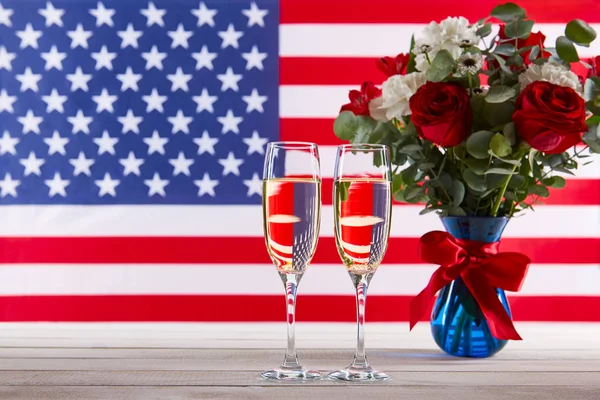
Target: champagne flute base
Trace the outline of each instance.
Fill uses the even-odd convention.
[[[332,380],[343,381],[354,381],[358,382],[379,381],[383,381],[390,380],[391,376],[383,372],[377,371],[370,367],[363,368],[359,368],[352,366],[350,366],[344,369],[335,371],[328,374],[328,378]]]
[[[308,370],[303,368],[297,369],[280,368],[264,371],[261,375],[261,379],[274,380],[297,381],[307,380],[308,381],[319,380],[323,378],[323,375],[319,371],[313,370]]]

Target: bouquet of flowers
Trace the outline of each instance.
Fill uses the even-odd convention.
[[[393,192],[396,200],[408,203],[425,203],[422,213],[437,212],[444,216],[512,216],[550,194],[548,188],[563,188],[566,183],[561,174],[571,174],[586,157],[586,149],[600,154],[600,56],[591,65],[580,60],[575,46],[588,46],[596,37],[595,31],[583,20],[573,20],[566,25],[565,34],[557,39],[555,47],[546,47],[543,32],[531,32],[534,21],[527,18],[526,11],[512,2],[493,8],[490,16],[470,25],[464,17],[450,17],[439,23],[431,22],[418,37],[412,37],[410,53],[379,59],[376,65],[389,76],[380,89],[371,82],[364,82],[360,90],[350,91],[350,103],[342,106],[334,124],[334,132],[339,138],[355,143],[382,143],[390,147],[393,166]],[[570,68],[576,61],[587,67],[587,76],[578,76]],[[496,34],[490,39],[493,30],[492,19],[502,21]]]
[[[334,132],[339,138],[355,143],[379,143],[389,146],[393,170],[392,191],[396,201],[424,205],[421,214],[436,212],[441,216],[447,231],[431,231],[420,238],[419,251],[423,262],[440,265],[425,288],[411,302],[411,329],[419,320],[436,294],[440,292],[431,317],[432,330],[437,344],[448,353],[462,356],[483,357],[495,354],[510,339],[521,339],[513,326],[504,290],[519,291],[531,260],[525,255],[514,252],[499,252],[500,236],[510,217],[550,195],[549,188],[565,188],[564,174],[572,174],[591,152],[600,153],[600,56],[586,63],[579,58],[577,46],[589,47],[597,33],[585,22],[578,19],[569,22],[553,47],[547,46],[543,32],[532,32],[534,24],[524,9],[511,2],[494,7],[489,16],[472,24],[463,17],[450,17],[440,22],[432,22],[418,35],[411,40],[410,53],[378,59],[377,65],[387,76],[380,89],[372,82],[363,82],[361,89],[349,92],[350,103],[343,105],[334,123]],[[572,71],[576,62],[583,65],[584,77]]]

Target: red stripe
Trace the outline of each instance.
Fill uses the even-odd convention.
[[[488,16],[495,5],[506,3],[502,0],[481,0],[474,2],[466,2],[460,3],[443,0],[431,0],[426,3],[391,0],[374,0],[366,2],[362,0],[280,0],[280,22],[285,24],[300,23],[427,23],[432,20],[439,21],[451,16],[463,16],[473,22]],[[572,19],[583,18],[588,22],[600,22],[600,4],[595,0],[579,0],[575,3],[562,0],[522,0],[517,3],[526,10],[529,17],[537,22],[559,22],[565,23]]]
[[[292,141],[299,140],[316,143],[320,146],[333,145],[337,146],[341,144],[348,143],[343,141],[336,137],[333,131],[334,118],[321,119],[317,118],[282,118],[280,121],[280,138],[284,141]]]
[[[0,238],[0,263],[6,264],[17,263],[128,264],[178,264],[182,263],[207,264],[230,263],[234,264],[257,263],[271,264],[263,237],[180,237],[158,237],[84,238]],[[521,252],[528,255],[534,263],[576,264],[580,263],[593,264],[600,264],[600,238],[507,238],[502,241],[502,250]],[[421,262],[417,255],[418,238],[391,238],[383,264],[417,264]],[[341,263],[333,237],[321,237],[312,263],[327,264],[337,264]]]
[[[283,292],[281,296],[268,295],[254,296],[203,295],[183,296],[150,295],[144,296],[18,296],[0,297],[0,321],[9,322],[49,321],[54,322],[185,322],[199,321],[210,322],[285,322],[285,306]],[[600,297],[527,296],[510,298],[512,312],[516,321],[600,321]],[[301,291],[298,299],[297,320],[311,322],[352,322],[356,320],[354,296],[301,295]],[[367,320],[371,322],[388,322],[407,321],[411,296],[370,296],[367,303]],[[427,321],[429,309],[422,320]]]

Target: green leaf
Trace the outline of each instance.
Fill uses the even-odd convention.
[[[593,78],[586,79],[584,86],[584,97],[585,101],[592,101],[596,99],[600,94],[600,86],[595,79],[591,79],[597,77],[591,77]]]
[[[511,146],[515,145],[516,141],[516,135],[515,126],[513,122],[509,122],[511,123],[506,124],[503,129],[503,133],[506,138],[509,142],[510,147]]]
[[[499,85],[497,86],[491,86],[486,96],[485,97],[485,101],[489,103],[501,103],[506,101],[513,97],[517,94],[515,89],[512,87]]]
[[[488,154],[494,158],[499,160],[505,163],[513,165],[517,167],[519,167],[521,166],[521,162],[518,160],[503,158],[498,156],[494,154],[494,152],[490,149],[488,153]]]
[[[419,201],[424,193],[424,189],[420,186],[416,185],[407,186],[404,192],[404,197],[406,201],[410,203],[413,202],[415,203]]]
[[[596,36],[595,30],[591,27],[584,21],[580,19],[576,19],[571,21],[566,25],[565,32],[566,37],[576,44],[583,45],[588,45],[595,40]]]
[[[350,111],[342,111],[336,118],[334,122],[333,130],[337,137],[343,140],[351,140],[355,136],[358,126],[358,121],[355,115]]]
[[[491,23],[487,23],[482,26],[476,31],[476,34],[481,37],[486,37],[491,34],[492,30],[492,25]]]
[[[508,175],[513,175],[514,173],[512,170],[512,168],[500,168],[494,167],[496,168],[491,168],[483,173],[485,174]]]
[[[340,200],[341,202],[348,200],[349,194],[349,187],[351,183],[352,182],[346,181],[342,181],[337,183],[338,184]]]
[[[507,191],[504,195],[505,199],[512,202],[517,202],[518,200],[517,196],[515,193]]]
[[[418,164],[418,169],[421,171],[426,171],[434,168],[436,164],[425,162]]]
[[[505,124],[512,121],[512,117],[514,113],[515,108],[513,102],[491,103],[486,102],[483,109],[483,115],[486,121],[492,126],[504,125]]]
[[[506,182],[507,178],[506,175],[502,174],[489,174],[485,176],[487,185],[489,191],[493,191],[498,188],[502,187]]]
[[[548,197],[549,195],[549,191],[545,186],[541,185],[532,185],[528,187],[528,191],[530,195],[531,194],[537,195],[541,197]]]
[[[422,150],[422,146],[421,146],[417,144],[411,144],[398,148],[397,152],[404,154],[410,154],[416,152],[418,152]]]
[[[545,186],[549,186],[553,188],[557,188],[560,189],[565,187],[566,185],[566,181],[563,177],[557,176],[553,176],[542,180],[542,182]]]
[[[431,207],[427,207],[429,208],[425,208],[419,212],[419,215],[424,215],[429,213],[432,212],[436,211],[438,209]]]
[[[556,41],[556,49],[559,57],[563,60],[569,62],[575,62],[579,61],[579,57],[576,49],[572,41],[567,38],[568,37],[563,36],[559,36]]]
[[[516,4],[508,2],[504,4],[496,6],[492,10],[490,15],[502,21],[507,22],[513,21],[516,18],[521,19],[526,17],[526,11],[522,8]]]
[[[439,82],[443,80],[449,76],[454,69],[455,65],[455,61],[451,54],[446,50],[440,50],[432,61],[426,73],[427,80],[434,82]]]
[[[450,194],[452,198],[452,202],[453,206],[458,207],[462,202],[464,198],[465,194],[465,188],[464,184],[460,181],[458,180],[454,180],[451,187]]]
[[[491,139],[490,144],[490,148],[496,156],[503,157],[510,155],[512,151],[509,140],[501,133],[496,133]]]
[[[540,49],[539,45],[535,45],[537,46],[533,46],[529,55],[529,61],[534,61],[537,57],[539,55]]]
[[[514,45],[510,44],[501,44],[497,46],[496,46],[493,52],[495,54],[508,56],[512,56],[516,51],[516,49]]]
[[[513,175],[509,182],[508,186],[512,188],[521,188],[525,186],[526,180],[524,176],[516,174],[517,175]]]
[[[451,216],[467,216],[467,213],[461,208],[457,206],[452,206],[448,208],[448,215]]]
[[[393,176],[392,181],[392,193],[396,193],[397,192],[401,189],[402,185],[402,178],[400,174],[397,174]]]
[[[471,170],[475,173],[479,175],[483,175],[486,170],[487,170],[489,166],[489,162],[488,158],[484,159],[468,158],[463,161],[468,167]]]
[[[512,38],[519,38],[526,39],[530,34],[534,24],[534,21],[528,20],[517,19],[507,23],[504,31],[507,37]]]
[[[409,61],[407,67],[407,73],[411,73],[416,71],[415,53],[414,55],[413,50],[415,44],[414,33],[411,38],[410,48],[409,53]]]
[[[478,192],[482,192],[487,190],[487,183],[484,177],[476,174],[469,169],[465,169],[463,173],[463,178],[469,187],[473,190]]]
[[[411,165],[411,166],[402,170],[401,173],[402,181],[406,184],[411,184],[415,183],[416,177],[418,173],[417,165]]]
[[[472,156],[479,159],[487,159],[489,156],[488,151],[490,144],[491,139],[495,133],[488,131],[479,131],[474,133],[467,139],[466,144],[466,148],[468,153]]]

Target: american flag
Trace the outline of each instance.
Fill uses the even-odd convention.
[[[378,0],[364,2],[357,0],[93,0],[1,0],[0,5],[0,258],[0,321],[284,321],[284,288],[265,248],[261,217],[261,176],[266,142],[278,140],[312,141],[319,144],[323,177],[323,210],[318,250],[298,290],[298,321],[351,321],[355,320],[353,288],[334,246],[331,192],[335,146],[340,143],[332,131],[332,122],[349,91],[367,79],[379,84],[386,78],[376,70],[374,59],[408,51],[411,35],[430,21],[460,14],[475,22],[501,1],[453,2],[434,0],[425,3]],[[514,318],[523,321],[600,321],[600,156],[569,179],[566,189],[553,191],[545,204],[508,224],[501,249],[524,252],[534,261],[522,291],[511,296]],[[394,204],[390,248],[371,285],[368,315],[370,321],[407,321],[409,299],[423,288],[435,266],[420,263],[415,248],[420,235],[443,227],[435,215],[419,216],[420,206]],[[582,17],[600,31],[600,4],[593,0],[572,3],[559,0],[521,0],[551,47],[570,19]],[[600,40],[579,52],[586,57],[600,54]]]

